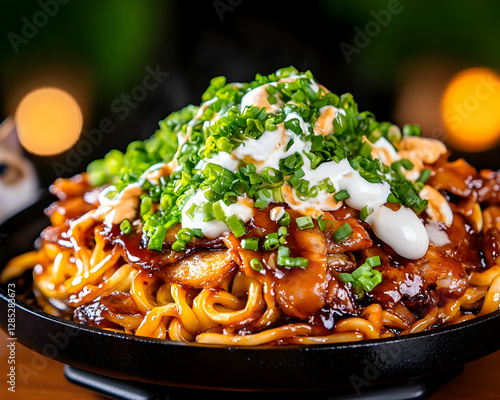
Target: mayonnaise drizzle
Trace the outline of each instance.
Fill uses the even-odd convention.
[[[186,211],[194,204],[199,206],[208,201],[201,190],[198,190],[188,201],[185,205],[182,211],[182,218],[181,223],[184,228],[201,229],[202,233],[208,238],[213,239],[230,230],[225,222],[216,220],[207,221],[203,221],[204,214],[195,208],[193,218],[187,215]],[[252,217],[254,212],[253,201],[246,196],[238,197],[238,202],[233,203],[228,206],[222,203],[222,208],[226,215],[237,215],[240,220],[247,223]]]

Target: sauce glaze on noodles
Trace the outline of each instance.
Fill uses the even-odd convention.
[[[351,112],[337,100],[317,108],[315,116],[308,119],[285,106],[302,104],[303,98],[286,96],[287,85],[306,79],[309,95],[321,99],[329,92],[315,81],[310,74],[298,74],[294,69],[278,71],[272,80],[246,86],[234,83],[231,90],[241,90],[234,103],[241,113],[252,107],[262,109],[261,117],[277,116],[276,125],[242,141],[234,148],[195,159],[195,174],[185,184],[185,202],[167,212],[162,198],[154,198],[147,213],[142,215],[143,199],[182,170],[183,155],[201,131],[208,143],[209,128],[229,113],[220,103],[209,118],[204,114],[218,103],[213,93],[190,118],[172,129],[178,139],[174,156],[144,167],[133,182],[120,178],[96,185],[94,171],[55,181],[50,190],[59,199],[46,210],[52,224],[42,232],[39,249],[13,258],[1,274],[4,283],[32,268],[37,299],[44,310],[92,326],[142,336],[189,342],[250,346],[268,344],[314,344],[346,342],[408,334],[461,322],[500,308],[500,173],[489,170],[478,171],[461,159],[449,162],[447,150],[441,142],[416,136],[398,136],[396,127],[386,125],[383,137],[360,134],[360,143],[370,144],[368,158],[394,168],[402,159],[410,161],[398,183],[411,182],[427,207],[416,211],[402,201],[388,201],[390,193],[397,193],[387,168],[383,179],[367,178],[366,171],[354,168],[352,158],[329,158],[313,166],[314,136],[342,138],[339,124]],[[294,154],[302,156],[302,175],[312,187],[328,180],[331,186],[320,186],[316,194],[303,197],[285,175],[275,197],[262,206],[256,207],[257,197],[246,190],[233,194],[229,203],[221,205],[226,217],[235,214],[244,226],[244,233],[233,231],[228,220],[208,219],[203,210],[206,197],[197,179],[214,165],[235,174],[243,166],[254,165],[256,176],[271,168],[280,170],[280,161]],[[370,259],[379,257],[381,263],[372,267],[383,278],[373,287],[360,291],[346,277]],[[306,259],[307,266],[293,267],[280,265],[278,249],[262,247],[268,235],[283,231],[282,215],[290,216],[285,235],[281,235],[279,245],[288,249],[290,257]],[[178,218],[165,230],[160,249],[151,249],[152,235],[147,218],[164,213],[163,218]],[[178,250],[179,230],[187,228],[201,230]],[[351,233],[339,241],[334,232],[349,224]],[[258,241],[256,249],[241,245],[247,237]],[[333,196],[344,189],[351,196],[340,201]],[[416,183],[424,170],[429,172],[425,185]],[[300,221],[304,215],[313,223],[305,228]],[[123,220],[130,222],[130,230],[120,225]]]

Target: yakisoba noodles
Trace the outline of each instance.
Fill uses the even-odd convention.
[[[376,339],[419,332],[468,320],[500,308],[500,174],[491,170],[477,171],[463,160],[449,161],[446,146],[437,140],[421,137],[419,127],[408,124],[401,129],[389,122],[377,122],[370,112],[359,112],[351,94],[337,96],[315,81],[311,73],[286,68],[248,83],[227,83],[223,76],[213,79],[199,106],[189,106],[159,122],[159,129],[149,140],[132,142],[124,153],[115,150],[89,165],[87,172],[70,179],[57,179],[50,190],[59,199],[46,210],[52,224],[42,232],[37,250],[15,257],[2,272],[4,283],[33,267],[34,291],[43,310],[89,325],[135,335],[178,341],[234,345],[295,344],[310,345]]]

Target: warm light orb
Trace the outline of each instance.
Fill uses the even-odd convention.
[[[32,153],[45,156],[58,154],[68,149],[77,141],[82,129],[82,114],[77,102],[66,92],[60,89],[47,87],[35,90],[27,94],[21,101],[17,109],[15,117],[20,142],[26,150]]]
[[[447,86],[442,97],[441,108],[444,125],[449,135],[451,145],[461,150],[472,152],[483,151],[495,146],[500,138],[500,77],[495,71],[485,68],[472,68],[460,72],[453,77]]]

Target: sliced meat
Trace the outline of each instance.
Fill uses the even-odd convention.
[[[161,268],[155,275],[167,281],[172,281],[192,288],[199,289],[218,286],[232,273],[236,270],[236,263],[234,262],[232,253],[226,250],[201,250],[182,259],[171,265]]]

